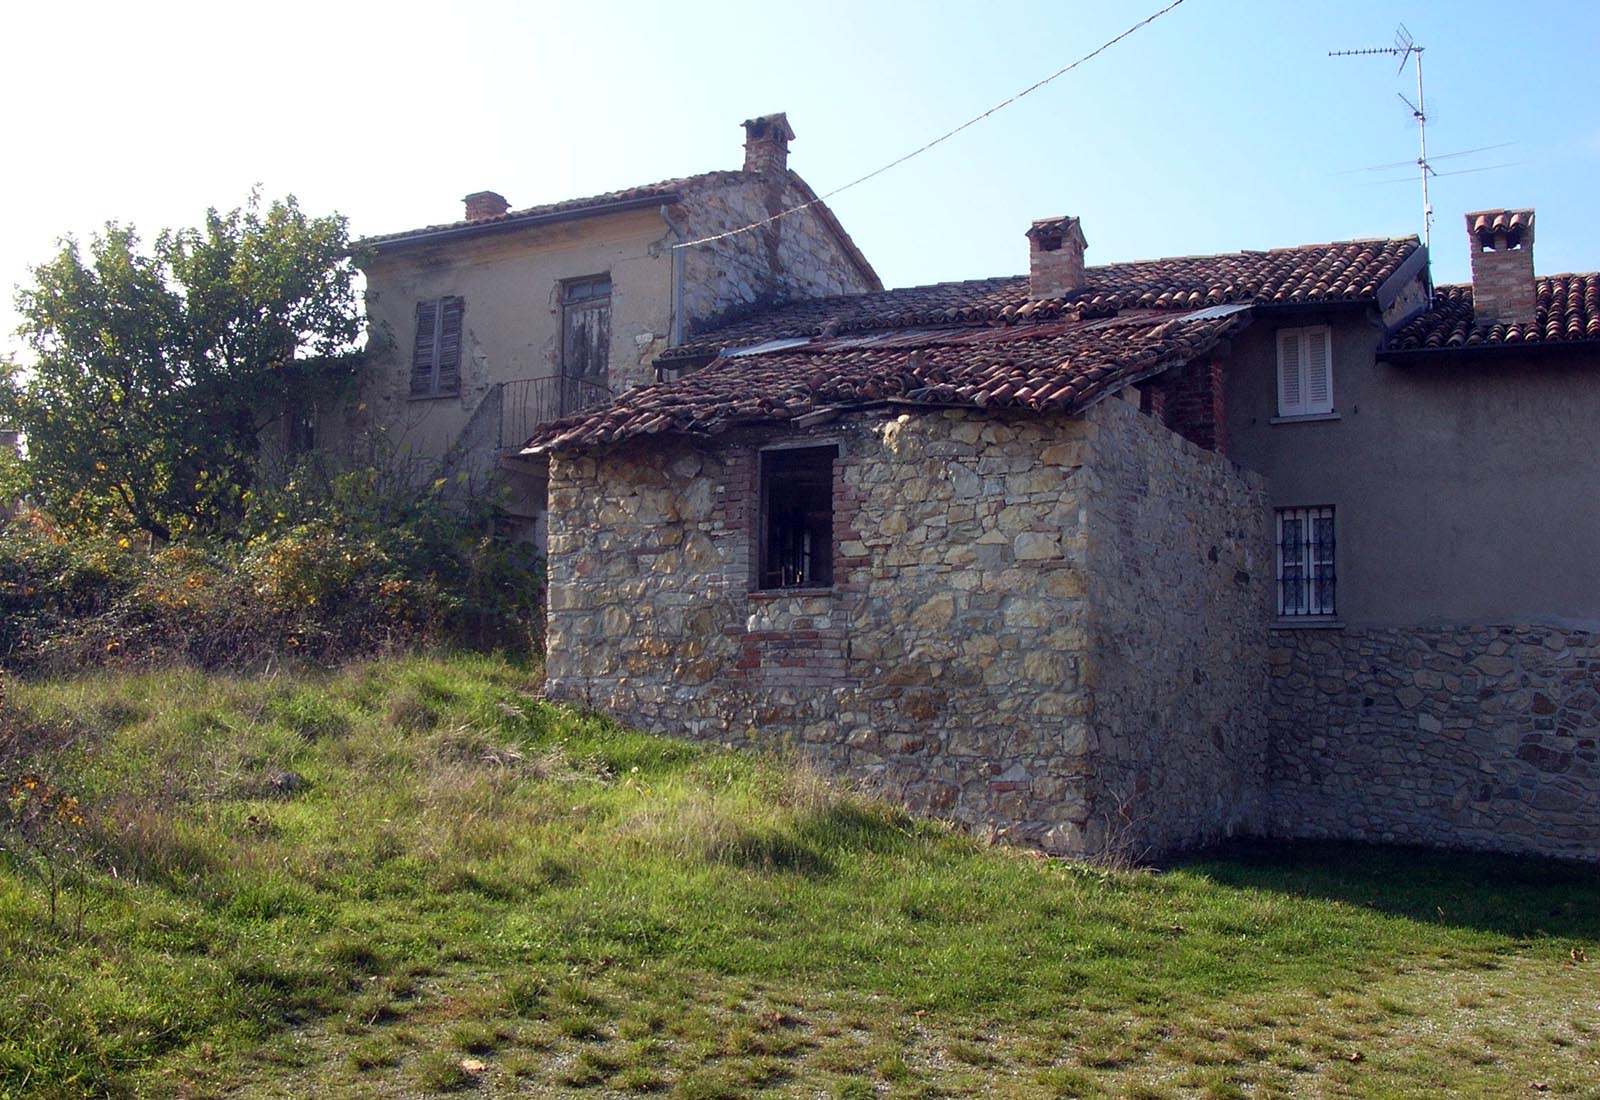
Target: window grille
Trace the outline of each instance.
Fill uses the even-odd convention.
[[[837,449],[830,447],[762,452],[761,475],[758,588],[764,589],[800,587],[826,587],[832,584],[833,520],[833,461]]]
[[[1330,616],[1336,613],[1335,533],[1334,511],[1333,507],[1284,508],[1277,511],[1278,614],[1285,617]]]

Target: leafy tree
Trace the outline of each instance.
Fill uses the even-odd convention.
[[[0,381],[0,419],[22,429],[28,445],[24,468],[36,499],[66,524],[90,530],[131,523],[165,540],[181,533],[227,533],[236,525],[250,496],[264,427],[350,373],[360,322],[345,220],[341,216],[307,217],[292,197],[266,205],[254,193],[244,207],[225,214],[209,209],[203,228],[161,232],[147,253],[134,229],[111,223],[93,238],[86,259],[76,241],[66,240],[56,258],[32,270],[33,282],[18,293],[23,333],[35,361]]]

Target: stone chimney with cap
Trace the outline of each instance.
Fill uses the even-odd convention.
[[[463,200],[465,207],[465,219],[469,221],[478,221],[498,217],[508,212],[510,205],[505,197],[493,191],[480,191],[465,196]]]
[[[1502,209],[1468,213],[1466,217],[1471,253],[1472,285],[1475,320],[1480,325],[1532,323],[1535,318],[1537,299],[1533,260],[1535,214],[1533,209]]]
[[[1080,290],[1085,284],[1084,257],[1086,242],[1078,217],[1059,217],[1034,221],[1026,234],[1030,242],[1030,300],[1041,300],[1059,298]]]
[[[744,121],[743,126],[746,132],[744,171],[753,174],[781,174],[787,170],[788,143],[796,137],[783,112]]]

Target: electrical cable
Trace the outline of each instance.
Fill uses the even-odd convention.
[[[880,167],[813,199],[742,227],[685,242],[676,243],[671,247],[676,250],[706,244],[742,234],[765,226],[824,202],[901,164],[931,149],[1084,64],[1131,35],[1182,4],[1185,0],[1173,0],[1167,5],[1066,66],[916,149]]]

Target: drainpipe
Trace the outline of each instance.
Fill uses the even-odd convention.
[[[684,270],[684,249],[675,247],[670,250],[672,259],[671,310],[671,328],[669,346],[676,347],[682,343],[682,301]],[[672,220],[668,205],[664,204],[659,209],[660,216],[679,241],[687,240],[686,233]]]

